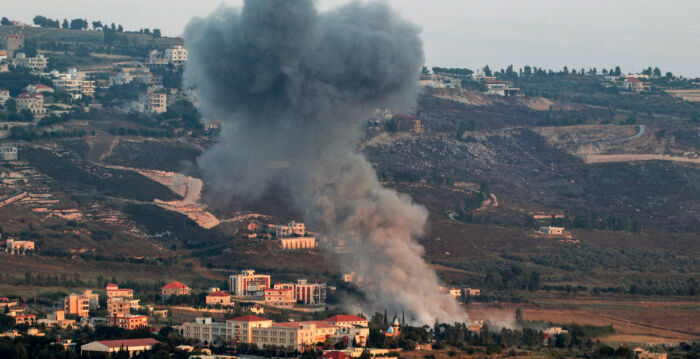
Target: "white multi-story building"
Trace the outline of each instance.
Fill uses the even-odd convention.
[[[188,58],[188,51],[183,46],[179,45],[172,48],[165,50],[165,57],[169,63],[174,64],[172,65],[178,66],[182,65],[187,62]]]
[[[4,105],[6,101],[10,98],[10,94],[9,90],[5,89],[0,89],[0,105]]]
[[[82,98],[82,86],[83,80],[75,78],[60,78],[62,79],[57,79],[53,81],[55,87],[62,90],[70,95],[74,99],[78,99]]]
[[[46,109],[44,107],[44,101],[43,96],[39,93],[34,93],[24,92],[19,95],[16,99],[17,107],[18,111],[28,110],[34,115],[42,115],[46,113]]]
[[[18,156],[18,151],[17,144],[0,144],[0,160],[7,161],[12,161],[17,160]]]
[[[213,322],[211,318],[196,318],[194,322],[189,322],[183,323],[183,325],[177,328],[181,335],[185,338],[200,340],[203,344],[222,343],[227,340],[227,323]]]
[[[247,270],[242,270],[240,274],[232,275],[229,278],[229,288],[231,293],[236,296],[241,296],[261,294],[266,289],[271,288],[271,279],[270,275],[259,274],[255,274],[255,270],[249,269]]]
[[[244,315],[246,316],[237,317],[226,321],[226,335],[229,340],[233,342],[248,343],[252,343],[252,331],[256,328],[268,328],[272,326],[273,322],[274,321],[254,315]]]
[[[47,66],[48,58],[41,54],[37,54],[36,56],[32,57],[28,57],[23,53],[17,53],[13,60],[13,65],[20,67],[26,67],[36,71],[43,71]]]

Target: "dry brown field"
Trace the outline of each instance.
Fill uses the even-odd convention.
[[[600,339],[604,341],[646,343],[675,343],[683,341],[700,339],[700,303],[691,299],[674,301],[668,300],[617,300],[595,299],[566,299],[536,298],[527,304],[490,304],[472,303],[467,306],[467,310],[472,320],[487,319],[507,322],[513,320],[515,309],[521,308],[524,319],[550,322],[560,324],[571,323],[600,326],[612,325],[617,332],[613,335]]]

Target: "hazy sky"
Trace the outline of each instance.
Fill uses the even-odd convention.
[[[603,0],[388,0],[403,16],[422,26],[427,66],[482,68],[486,63],[493,69],[503,68],[512,63],[517,68],[527,64],[557,69],[565,65],[575,68],[587,67],[608,68],[619,64],[625,72],[638,72],[650,65],[688,76],[700,76],[700,0]],[[30,23],[34,15],[39,14],[53,18],[83,18],[121,24],[127,29],[160,28],[165,35],[179,35],[190,17],[208,15],[221,4],[241,6],[242,0],[25,0],[0,7],[0,15]],[[328,9],[345,2],[344,0],[317,0],[320,9]]]

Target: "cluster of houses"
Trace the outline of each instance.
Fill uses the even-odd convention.
[[[631,74],[629,75],[618,76],[612,75],[604,76],[605,80],[612,86],[616,86],[625,90],[631,91],[639,93],[640,92],[651,91],[651,76],[642,74]]]
[[[134,82],[142,83],[147,86],[147,90],[139,94],[138,100],[121,110],[148,113],[162,113],[168,110],[168,91],[163,88],[163,77],[152,73],[151,69],[163,66],[170,66],[179,67],[185,64],[188,58],[187,49],[180,45],[161,51],[153,49],[144,62],[137,61],[124,63],[117,63],[115,69],[103,71],[79,71],[74,67],[63,73],[56,70],[44,72],[47,66],[47,58],[40,54],[33,57],[28,57],[20,51],[24,48],[24,36],[20,34],[8,34],[0,37],[0,72],[10,71],[8,66],[25,67],[31,69],[32,73],[50,81],[52,86],[48,86],[44,84],[32,84],[26,87],[25,91],[15,97],[18,113],[26,109],[36,118],[40,118],[48,114],[45,97],[53,95],[56,90],[69,95],[72,100],[77,100],[94,96],[96,87],[105,88],[116,85],[124,85]],[[11,98],[9,90],[0,88],[0,104],[4,105]],[[66,111],[52,107],[53,112],[59,113]],[[172,101],[176,101],[178,96],[174,96]]]
[[[12,254],[25,254],[31,252],[35,250],[35,241],[20,240],[16,240],[12,238],[7,238],[4,242],[4,249],[3,247],[4,252]]]
[[[36,71],[43,71],[47,66],[48,62],[48,58],[41,54],[30,57],[25,55],[25,45],[24,36],[21,34],[7,34],[0,36],[0,72],[8,72],[8,66],[24,67]]]
[[[263,304],[275,307],[290,308],[298,304],[310,306],[321,306],[325,305],[328,293],[334,288],[327,287],[326,283],[310,282],[305,279],[300,279],[296,282],[271,284],[271,276],[267,274],[256,274],[255,270],[247,269],[240,272],[229,277],[229,285],[231,293],[235,296],[253,298],[262,298]]]

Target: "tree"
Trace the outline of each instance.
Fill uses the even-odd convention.
[[[484,76],[492,76],[492,72],[488,65],[487,65],[483,68]]]
[[[118,24],[117,31],[118,32],[123,32],[124,30],[123,26],[120,24],[119,26]]]
[[[41,15],[36,15],[33,20],[33,23],[41,27],[50,28],[58,28],[60,24],[58,20],[52,20]]]
[[[665,77],[669,79],[673,78],[673,76],[672,72],[668,71],[670,72],[666,72],[665,76],[667,76]]]
[[[102,29],[103,27],[101,21],[93,21],[92,24],[93,30]]]
[[[64,19],[62,23],[61,28],[66,29],[70,28],[69,27],[69,24],[67,20],[68,19]]]
[[[15,100],[11,98],[5,101],[5,108],[11,113],[16,113],[17,111],[17,105]]]
[[[614,71],[614,75],[617,76],[621,76],[622,72],[620,68],[620,66],[616,66]]]
[[[656,66],[653,70],[653,76],[658,78],[662,76],[662,74],[661,70],[657,67]]]
[[[2,19],[0,21],[0,25],[12,25],[12,22],[6,17],[2,17]]]
[[[152,33],[153,37],[157,38],[161,37],[161,30],[159,29],[153,29]]]
[[[77,30],[87,29],[88,28],[88,24],[87,20],[83,19],[72,19],[70,23],[70,29]]]

